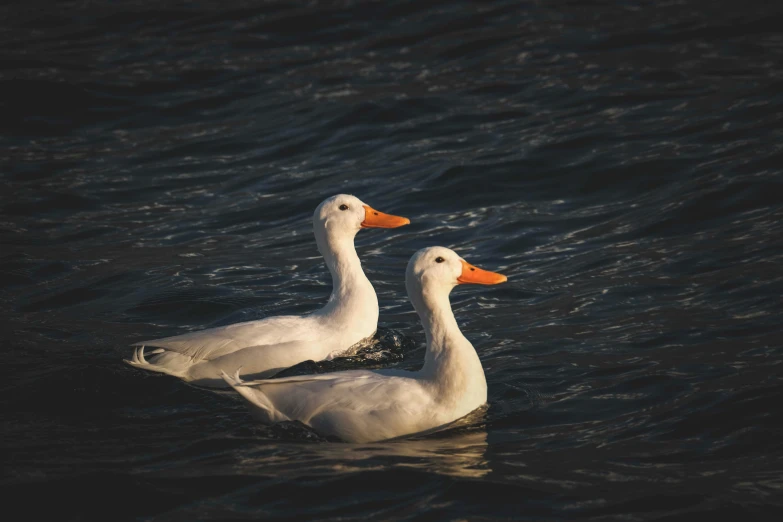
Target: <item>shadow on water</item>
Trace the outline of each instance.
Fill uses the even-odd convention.
[[[379,327],[375,334],[369,339],[352,348],[352,354],[344,354],[330,360],[318,361],[305,361],[277,373],[274,377],[285,377],[323,373],[363,368],[372,369],[386,367],[403,362],[406,353],[412,352],[416,347],[414,342],[399,332],[389,328]]]

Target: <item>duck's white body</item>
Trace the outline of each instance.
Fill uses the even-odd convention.
[[[475,349],[460,331],[453,314],[448,297],[449,291],[460,282],[476,282],[490,284],[504,281],[505,277],[475,268],[460,259],[453,251],[440,247],[433,247],[419,251],[410,261],[406,275],[408,294],[422,322],[426,334],[427,348],[423,369],[415,372],[396,370],[361,370],[247,382],[236,376],[223,375],[226,381],[247,400],[255,416],[266,423],[296,420],[308,425],[320,433],[337,437],[347,442],[367,442],[388,439],[442,428],[485,404],[487,399],[487,385],[482,366]],[[481,275],[485,280],[470,279],[463,271],[473,276]]]
[[[361,227],[387,227],[405,225],[409,220],[379,213],[352,196],[338,195],[324,201],[316,210],[314,216],[314,231],[318,247],[332,275],[333,291],[326,306],[306,316],[279,316],[195,332],[182,335],[138,343],[131,360],[125,361],[133,366],[174,376],[201,386],[227,387],[220,372],[234,373],[241,368],[241,374],[253,378],[262,378],[273,375],[283,369],[307,360],[322,360],[346,351],[361,341],[373,335],[377,327],[379,308],[374,288],[366,277],[354,247],[354,236]],[[145,348],[154,347],[148,354],[145,358]]]

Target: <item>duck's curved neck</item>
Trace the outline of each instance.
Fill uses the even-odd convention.
[[[486,381],[479,357],[472,345],[461,332],[452,311],[448,295],[451,288],[436,287],[429,290],[426,286],[413,291],[409,288],[409,295],[420,318],[425,331],[427,346],[424,365],[420,373],[422,377],[432,383],[438,400],[441,404],[458,407],[466,397],[475,397],[480,404],[486,401]]]
[[[318,313],[340,322],[344,325],[355,323],[361,325],[363,330],[373,330],[365,335],[371,335],[377,326],[378,312],[378,304],[374,289],[364,273],[354,245],[353,237],[338,237],[315,233],[318,247],[332,276],[333,289],[328,302]]]
[[[440,291],[433,291],[427,292],[426,289],[415,298],[411,298],[424,328],[427,345],[427,349],[425,366],[430,362],[435,360],[440,353],[448,347],[451,341],[464,339],[454,316],[447,293]]]
[[[438,373],[443,371],[442,366],[456,359],[461,359],[466,352],[475,352],[460,330],[452,310],[449,299],[449,289],[440,287],[430,288],[425,286],[409,290],[409,295],[419,316],[425,332],[427,347],[423,372],[428,373]]]

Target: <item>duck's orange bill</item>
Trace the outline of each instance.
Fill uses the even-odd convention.
[[[394,228],[409,224],[410,220],[407,218],[383,213],[372,208],[367,205],[363,205],[365,209],[365,218],[361,225],[364,228]]]
[[[484,270],[481,269],[470,264],[463,260],[461,260],[462,266],[462,272],[457,281],[461,284],[469,283],[490,285],[502,283],[507,281],[507,277],[501,274]]]

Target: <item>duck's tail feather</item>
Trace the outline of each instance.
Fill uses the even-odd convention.
[[[135,346],[131,359],[124,359],[123,361],[131,366],[142,369],[174,376],[179,378],[186,379],[186,369],[190,358],[174,352],[170,352],[162,348],[157,348],[146,354],[156,356],[153,361],[148,361],[145,355],[145,345]],[[189,359],[187,361],[179,359]]]
[[[258,387],[254,387],[252,382],[247,382],[243,381],[239,374],[241,367],[232,375],[228,375],[225,371],[221,371],[221,375],[226,382],[246,400],[253,414],[261,421],[268,424],[290,420],[287,416],[277,410],[264,392]]]

